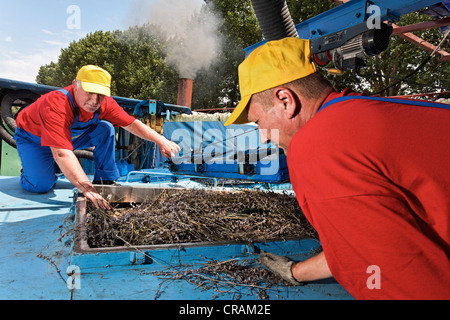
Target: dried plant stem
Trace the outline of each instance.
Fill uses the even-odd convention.
[[[203,242],[243,241],[248,242],[270,241],[292,239],[317,238],[317,234],[306,219],[296,201],[295,197],[282,193],[249,190],[231,193],[200,189],[182,191],[175,193],[162,193],[157,200],[126,208],[117,209],[113,213],[94,208],[90,205],[87,210],[88,214],[86,225],[88,242],[93,247],[101,247],[122,246],[126,243],[136,246],[145,245]]]

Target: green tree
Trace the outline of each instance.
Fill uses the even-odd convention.
[[[410,74],[429,57],[431,53],[398,36],[392,36],[390,44],[387,50],[378,56],[370,59],[367,68],[361,72],[364,76],[360,81],[367,81],[370,85],[369,91],[373,92],[377,92],[397,82],[401,79]],[[414,74],[404,82],[396,84],[381,94],[389,97],[390,96],[441,91],[445,88],[450,88],[450,80],[448,76],[450,73],[450,62],[439,61],[434,54],[423,68]],[[435,45],[439,44],[443,36],[438,29],[430,29],[421,31],[415,32],[417,36]],[[432,19],[428,16],[417,13],[412,13],[402,16],[398,24],[399,26],[414,24]],[[446,42],[447,46],[442,49],[449,50],[448,42]]]
[[[164,85],[164,79],[161,75],[171,75],[171,71],[164,61],[160,48],[160,44],[143,28],[133,27],[124,32],[120,31],[109,32],[98,31],[90,34],[77,42],[72,42],[67,48],[63,49],[57,63],[52,62],[48,65],[41,67],[36,79],[38,83],[57,86],[67,86],[75,79],[77,71],[83,66],[89,64],[98,65],[111,73],[112,79],[111,89],[113,95],[141,99],[154,98]]]

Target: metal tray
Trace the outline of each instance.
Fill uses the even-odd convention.
[[[173,243],[139,246],[127,246],[94,248],[90,247],[87,241],[85,224],[87,216],[86,207],[86,198],[79,193],[76,203],[76,220],[75,237],[72,249],[72,263],[81,267],[88,268],[121,266],[152,265],[154,258],[167,261],[176,258],[180,263],[199,259],[204,261],[204,257],[216,258],[258,254],[261,250],[268,251],[281,250],[282,254],[297,253],[309,255],[320,247],[320,243],[313,239],[296,239],[254,243],[230,241],[224,242],[207,242]],[[112,203],[141,203],[147,200],[156,199],[163,192],[175,192],[187,189],[179,188],[112,186],[96,186],[100,193]],[[217,189],[217,192],[239,192],[235,190],[228,191]]]

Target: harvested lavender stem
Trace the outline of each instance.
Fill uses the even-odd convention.
[[[109,247],[129,245],[137,246],[146,245],[187,243],[200,242],[225,242],[234,241],[251,242],[270,241],[294,239],[317,238],[317,234],[303,214],[295,198],[285,193],[247,190],[232,192],[215,191],[207,189],[195,189],[176,192],[163,192],[156,200],[143,203],[127,208],[117,208],[112,212],[94,208],[88,203],[86,229],[88,241],[91,247]]]
[[[234,295],[235,299],[240,299],[243,295],[255,297],[259,299],[268,299],[268,295],[269,291],[276,294],[284,286],[291,286],[290,284],[259,265],[253,260],[246,259],[242,260],[234,259],[224,261],[210,261],[198,268],[169,268],[163,271],[156,271],[151,273],[164,281],[184,280],[196,286],[202,290],[212,290],[216,294],[211,298],[215,298],[223,294],[230,294]],[[154,299],[158,299],[160,292],[158,291]]]

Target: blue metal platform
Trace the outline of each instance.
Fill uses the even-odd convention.
[[[203,245],[188,247],[171,247],[142,251],[132,248],[118,252],[85,253],[74,250],[74,232],[76,217],[76,210],[73,186],[66,180],[59,180],[54,190],[47,194],[39,195],[30,193],[21,189],[18,177],[0,177],[0,299],[19,300],[134,300],[230,300],[239,299],[256,300],[260,298],[252,294],[246,286],[236,286],[233,290],[219,294],[213,290],[205,290],[184,280],[171,279],[167,280],[154,275],[155,271],[174,270],[195,264],[200,266],[209,261],[224,261],[232,259],[253,259],[256,263],[258,255],[252,246],[241,244]],[[296,300],[349,300],[353,298],[333,279],[329,279],[296,287],[280,287],[276,290],[267,290],[267,299]],[[320,246],[316,240],[302,240],[260,244],[256,244],[258,249],[286,255],[298,260],[306,259]],[[128,184],[144,185],[138,182],[124,182]],[[68,269],[75,272],[75,276],[67,274]],[[178,180],[178,184],[191,183]],[[173,185],[173,181],[166,184]]]

